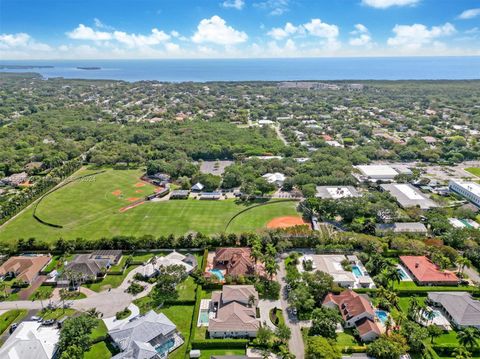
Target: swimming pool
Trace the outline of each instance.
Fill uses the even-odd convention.
[[[388,318],[388,313],[386,311],[380,310],[375,310],[375,314],[382,324],[385,324]]]
[[[363,276],[363,274],[359,267],[357,265],[353,265],[355,266],[352,266],[352,271],[353,273],[357,278]]]
[[[398,267],[397,266],[397,270],[400,275],[402,281],[403,280],[409,279],[408,275],[407,275],[403,269],[404,268]]]
[[[173,348],[175,344],[175,341],[172,337],[172,339],[170,339],[166,342],[155,348],[156,352],[161,355],[165,355],[166,354]]]
[[[201,310],[199,314],[199,324],[203,326],[206,325],[208,325],[209,321],[209,311],[207,310]]]
[[[217,269],[212,269],[210,270],[209,271],[209,272],[215,275],[219,280],[224,281],[225,279],[223,274],[222,271],[221,271]]]

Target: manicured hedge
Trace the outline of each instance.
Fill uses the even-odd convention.
[[[192,349],[224,349],[245,348],[249,344],[249,340],[245,339],[207,339],[205,340],[193,340],[191,343]]]
[[[367,349],[367,346],[349,346],[347,347],[343,347],[342,349],[342,353],[347,354],[361,353],[365,353]]]

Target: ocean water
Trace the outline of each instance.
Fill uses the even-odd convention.
[[[37,61],[0,60],[0,65],[44,65],[55,66],[51,68],[41,68],[21,70],[0,70],[5,72],[38,72],[46,78],[56,77],[94,79],[110,79],[130,81],[151,80],[174,82],[236,81],[329,80],[398,80],[419,79],[428,80],[448,79],[480,79],[480,56],[473,57],[412,57],[368,58],[306,58],[284,59],[199,59],[137,60],[71,60],[67,61],[47,60]],[[100,67],[100,70],[84,70],[76,67]]]

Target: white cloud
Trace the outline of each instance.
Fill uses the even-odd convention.
[[[166,33],[155,28],[152,30],[150,35],[132,34],[120,31],[115,31],[113,34],[113,38],[119,42],[124,44],[130,47],[143,47],[148,46],[157,45],[170,39],[170,35],[166,34]]]
[[[359,23],[354,26],[355,28],[355,30],[350,33],[354,35],[357,34],[368,33],[369,31],[367,27],[362,24]]]
[[[6,47],[17,47],[26,46],[28,42],[29,42],[31,38],[29,34],[23,33],[18,33],[16,34],[1,34],[0,37],[0,44],[1,44]]]
[[[249,38],[245,32],[236,30],[232,27],[227,25],[225,21],[220,17],[215,15],[208,19],[201,20],[194,35],[191,37],[192,41],[196,43],[204,43],[208,42],[221,45],[233,45],[245,42]]]
[[[244,7],[245,3],[244,0],[225,0],[222,4],[223,7],[228,8],[233,8],[239,10],[240,10]]]
[[[446,23],[441,26],[434,26],[429,29],[428,27],[422,24],[404,25],[396,25],[392,30],[395,34],[395,36],[387,39],[387,44],[391,46],[403,47],[407,49],[418,49],[425,45],[429,45],[432,44],[438,46],[440,43],[435,39],[454,34],[456,31],[455,27],[450,23]]]
[[[370,44],[371,42],[371,36],[367,34],[361,34],[361,35],[355,38],[351,38],[349,41],[349,44],[353,46],[365,46]]]
[[[268,10],[270,15],[277,16],[281,15],[288,11],[289,11],[289,0],[265,0],[267,1],[263,1],[256,3],[254,3],[254,7],[256,7],[262,9]]]
[[[35,41],[29,34],[25,33],[18,33],[14,34],[0,34],[0,49],[7,50],[16,50],[39,51],[49,51],[52,49],[49,45]]]
[[[474,9],[469,9],[462,12],[458,17],[458,19],[462,19],[465,20],[474,18],[480,15],[480,8],[472,8]]]
[[[98,18],[94,18],[94,21],[95,27],[109,30],[113,30],[113,27],[105,24],[99,19]]]
[[[299,31],[301,31],[301,27],[294,26],[294,25],[289,22],[287,22],[284,27],[285,28],[272,28],[267,34],[277,40],[280,40],[294,34]]]
[[[80,23],[77,28],[70,32],[67,32],[67,36],[72,39],[81,40],[104,41],[112,39],[112,34],[108,32],[98,31],[95,30],[90,27],[86,26]]]
[[[313,19],[308,23],[304,24],[303,26],[308,32],[311,35],[328,39],[332,39],[336,38],[339,34],[339,29],[337,25],[333,25],[322,22],[320,19]]]
[[[410,6],[415,5],[421,1],[419,0],[362,0],[362,4],[368,6],[375,8],[381,9],[385,9],[394,6]]]
[[[353,46],[358,46],[371,47],[372,45],[371,41],[372,39],[369,32],[368,28],[364,25],[359,23],[354,26],[355,30],[349,33],[352,35],[356,35],[356,37],[353,37],[349,39],[349,44]]]

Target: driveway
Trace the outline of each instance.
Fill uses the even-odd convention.
[[[88,297],[83,299],[67,301],[68,306],[79,311],[85,311],[94,308],[106,317],[111,317],[131,304],[133,300],[147,296],[154,286],[153,284],[143,284],[147,287],[143,292],[135,296],[125,292],[125,291],[130,285],[130,283],[136,273],[140,272],[142,267],[140,266],[128,273],[126,277],[119,287],[109,290],[103,291],[98,293],[90,291]],[[35,309],[37,310],[42,309],[42,301],[32,301],[24,300],[22,301],[0,302],[0,310],[21,308],[31,310]],[[56,306],[61,307],[62,303],[59,299],[52,299],[51,302]]]
[[[475,268],[471,267],[473,268],[465,268],[464,270],[465,274],[467,274],[470,280],[471,280],[474,282],[480,283],[480,276],[478,272]]]
[[[291,338],[289,342],[289,347],[290,353],[294,354],[297,359],[303,359],[305,355],[305,351],[301,329],[302,327],[301,323],[297,320],[296,316],[288,310],[289,306],[287,299],[286,283],[285,280],[286,272],[284,262],[282,259],[279,263],[279,269],[277,275],[279,281],[281,286],[281,291],[280,302],[286,325],[290,328],[291,332]]]
[[[280,300],[259,300],[258,306],[260,313],[260,320],[262,324],[265,323],[273,330],[275,330],[276,326],[271,322],[269,313],[271,309],[276,308],[282,309]]]

